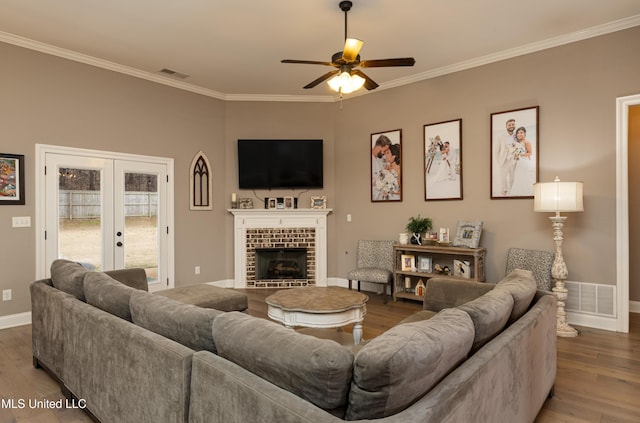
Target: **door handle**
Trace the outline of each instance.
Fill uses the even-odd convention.
[[[122,247],[123,245],[123,243],[119,241],[115,244],[119,247]]]

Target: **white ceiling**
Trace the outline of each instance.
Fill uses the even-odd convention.
[[[7,42],[227,100],[333,101],[335,97],[325,83],[306,91],[302,87],[333,68],[316,65],[281,64],[281,58],[328,61],[333,53],[342,50],[344,39],[344,15],[337,0],[0,0],[0,41]],[[354,5],[348,17],[349,36],[365,40],[361,53],[362,60],[413,56],[417,64],[410,68],[372,68],[363,70],[384,89],[630,27],[640,25],[640,0],[624,0],[353,0]],[[158,72],[165,67],[190,76],[185,79],[165,76]]]

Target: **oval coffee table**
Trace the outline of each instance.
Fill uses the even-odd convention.
[[[362,293],[338,287],[298,287],[279,291],[265,299],[268,306],[268,316],[272,319],[281,323],[290,328],[297,327],[320,328],[339,328],[354,323],[353,332],[354,344],[359,344],[362,338],[362,324],[366,311],[366,303],[370,297]]]

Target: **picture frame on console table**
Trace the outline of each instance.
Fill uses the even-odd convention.
[[[415,271],[416,267],[415,259],[415,255],[403,254],[401,256],[401,267],[402,271]]]
[[[388,131],[371,134],[371,202],[385,202],[402,201],[402,164],[401,155],[402,129]]]
[[[533,186],[538,180],[539,158],[539,106],[495,113],[491,113],[490,124],[491,154],[490,169],[490,179],[491,199],[534,199]]]
[[[458,247],[478,248],[483,226],[483,221],[457,221],[456,235],[452,245]]]
[[[24,155],[20,155],[0,153],[0,205],[25,205],[25,188]]]
[[[448,121],[424,125],[424,171],[425,201],[440,200],[463,200],[462,165],[462,118]]]

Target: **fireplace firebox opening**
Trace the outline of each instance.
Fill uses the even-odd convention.
[[[256,248],[255,252],[256,258],[256,280],[298,279],[307,279],[307,248]]]

